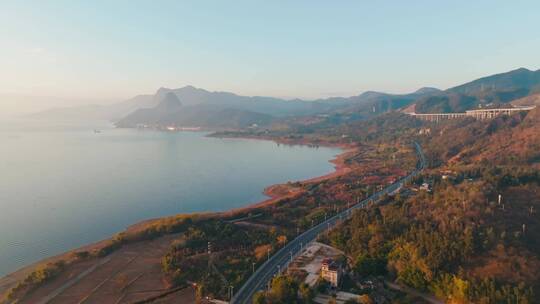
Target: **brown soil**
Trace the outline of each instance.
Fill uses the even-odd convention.
[[[70,265],[59,277],[37,289],[19,303],[37,303],[63,286],[71,279],[94,265],[101,263],[95,270],[65,289],[47,303],[131,303],[159,295],[169,290],[165,283],[161,270],[161,258],[169,248],[171,243],[179,235],[168,235],[151,241],[136,243],[127,245],[104,258],[87,260]],[[183,294],[185,299],[193,299],[193,290],[189,289],[174,294]],[[167,297],[158,303],[173,303],[165,301]]]

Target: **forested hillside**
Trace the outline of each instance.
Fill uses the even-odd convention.
[[[355,129],[346,127],[362,141],[392,141],[397,132],[401,139],[421,141],[427,155],[430,168],[409,187],[409,191],[387,199],[382,206],[359,211],[339,228],[334,230],[327,239],[329,243],[345,251],[351,258],[355,271],[363,276],[382,275],[407,286],[434,294],[450,303],[537,303],[540,289],[540,220],[537,212],[540,207],[540,175],[538,170],[540,162],[540,110],[509,116],[502,116],[490,121],[464,120],[448,121],[442,124],[420,122],[410,118],[393,114],[359,124]],[[423,183],[430,185],[429,191],[418,190]]]
[[[470,119],[455,121],[450,121],[430,127],[430,135],[426,137],[425,143],[429,148],[428,152],[433,166],[448,164],[465,165],[471,165],[480,164],[485,165],[538,166],[540,159],[540,108],[529,112],[522,112],[512,116],[501,116],[489,121],[481,121]]]
[[[491,107],[508,103],[515,100],[539,93],[540,91],[540,71],[532,71],[522,68],[516,70],[481,78],[459,86],[454,87],[435,95],[422,97],[415,101],[415,109],[417,113],[435,113],[462,112],[481,107]]]

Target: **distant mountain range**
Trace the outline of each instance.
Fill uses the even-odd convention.
[[[411,104],[420,98],[432,96],[438,94],[443,91],[435,88],[425,87],[412,93],[406,94],[391,94],[379,92],[368,91],[356,96],[345,98],[332,98],[325,100],[343,104],[344,106],[336,111],[338,112],[345,113],[356,113],[361,116],[364,117],[372,116],[394,110],[398,110]]]
[[[177,126],[190,126],[220,128],[240,128],[252,125],[266,126],[277,120],[293,116],[306,116],[318,114],[341,113],[356,113],[358,117],[367,117],[391,110],[395,110],[407,105],[421,97],[439,93],[440,90],[432,88],[423,88],[413,93],[398,95],[369,91],[356,96],[331,98],[308,101],[298,99],[292,100],[286,100],[268,97],[247,97],[225,92],[209,92],[205,90],[189,86],[178,89],[171,89],[161,88],[155,93],[154,100],[161,100],[154,108],[137,110],[116,123],[118,127],[133,127],[139,125],[144,125],[157,127],[166,125]],[[185,106],[164,113],[158,110],[169,98],[170,94],[175,95]]]
[[[227,92],[212,92],[191,86],[188,86],[176,89],[161,88],[154,94],[136,96],[128,100],[118,103],[104,106],[98,105],[94,105],[65,108],[56,108],[31,115],[37,118],[68,119],[98,119],[114,121],[119,121],[139,109],[156,107],[166,95],[170,92],[174,93],[185,107],[186,110],[192,107],[201,107],[198,111],[192,110],[192,112],[199,112],[214,106],[215,110],[234,109],[280,117],[299,115],[308,115],[330,111],[335,108],[337,104],[315,101],[307,101],[298,99],[292,100],[288,100],[270,97],[254,96],[242,96]]]
[[[155,100],[153,95],[138,95],[130,99],[109,105],[95,105],[79,106],[54,108],[32,114],[29,116],[40,119],[63,120],[101,120],[116,121],[124,117],[128,114],[140,108],[146,108],[155,106],[157,102]]]
[[[59,119],[103,119],[114,121],[119,127],[133,127],[140,124],[160,126],[168,125],[219,128],[240,128],[255,124],[262,126],[268,125],[277,120],[289,117],[323,114],[352,114],[358,119],[365,118],[389,111],[406,109],[420,113],[449,112],[461,112],[469,109],[511,102],[520,98],[523,104],[537,99],[525,98],[540,93],[540,71],[532,71],[522,68],[508,72],[481,78],[444,91],[427,87],[408,94],[392,94],[370,91],[352,97],[335,97],[310,101],[298,99],[288,100],[278,98],[258,96],[242,96],[227,92],[212,92],[191,86],[186,86],[178,89],[160,88],[154,94],[140,95],[116,104],[105,106],[93,106],[53,109],[35,114],[35,117]]]
[[[191,105],[183,106],[179,99],[177,94],[172,90],[168,91],[160,90],[157,98],[161,97],[161,101],[154,107],[150,108],[139,109],[122,119],[115,124],[119,127],[135,127],[141,125],[152,127],[163,127],[167,126],[188,127],[229,128],[242,128],[253,125],[267,125],[272,121],[273,117],[267,114],[232,108],[224,108],[223,106],[211,104],[206,101],[199,100],[195,104],[193,101],[198,99],[189,99]],[[201,97],[196,95],[194,97]]]

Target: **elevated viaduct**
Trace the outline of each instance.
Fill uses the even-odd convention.
[[[520,107],[506,108],[482,109],[474,110],[469,110],[463,113],[431,113],[427,114],[419,113],[406,113],[416,117],[423,120],[437,122],[444,120],[465,118],[466,117],[472,117],[481,120],[492,119],[500,115],[510,115],[517,112],[524,111],[529,111],[535,108],[537,106],[524,106]]]

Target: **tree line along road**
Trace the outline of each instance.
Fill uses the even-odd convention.
[[[417,165],[416,169],[404,177],[380,191],[373,194],[362,201],[324,221],[299,235],[293,240],[288,243],[273,255],[251,275],[241,288],[233,297],[230,302],[234,304],[247,304],[252,302],[253,295],[258,291],[264,289],[269,283],[273,277],[287,267],[294,257],[299,254],[306,245],[313,241],[322,233],[328,230],[335,225],[341,220],[351,215],[353,210],[367,207],[370,201],[377,201],[384,195],[391,193],[401,188],[403,184],[407,182],[420,173],[425,168],[425,157],[421,147],[416,141],[414,144],[418,159]]]

